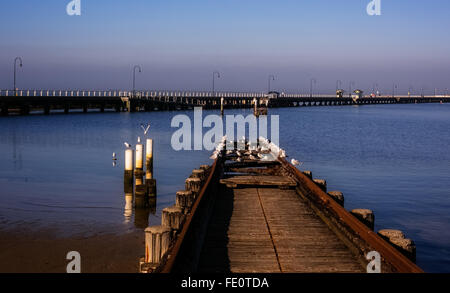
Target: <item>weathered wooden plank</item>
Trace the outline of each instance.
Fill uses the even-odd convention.
[[[230,189],[223,186],[216,203],[201,257],[199,268],[199,272],[226,272],[243,273],[262,272],[267,273],[284,272],[362,272],[362,268],[358,261],[341,241],[293,190],[282,190],[275,188],[258,188]],[[247,175],[234,177],[220,180],[222,184],[233,185],[276,186],[289,185],[294,186],[295,182],[291,178],[280,176],[257,175],[251,176]]]

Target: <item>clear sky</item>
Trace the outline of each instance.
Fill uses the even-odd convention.
[[[317,87],[323,93],[335,90],[337,78],[342,80],[344,89],[348,88],[349,81],[354,81],[357,87],[367,90],[375,83],[390,94],[393,82],[398,83],[400,91],[406,92],[411,85],[417,91],[424,86],[428,92],[450,88],[450,0],[382,0],[382,16],[369,16],[366,12],[367,0],[192,0],[82,0],[82,16],[68,16],[65,9],[70,0],[1,0],[0,5],[0,89],[13,88],[13,60],[17,55],[23,58],[24,66],[18,73],[18,88],[43,89],[130,89],[132,84],[131,73],[134,64],[142,65],[143,72],[137,75],[137,87],[143,89],[165,89],[210,90],[213,70],[221,71],[221,79],[216,80],[216,89],[221,90],[265,91],[269,73],[277,76],[272,88],[293,92],[309,92],[310,78],[317,79]]]

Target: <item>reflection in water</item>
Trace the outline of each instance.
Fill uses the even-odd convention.
[[[146,178],[144,182],[144,173],[135,174],[134,187],[133,184],[133,173],[126,173],[124,177],[125,207],[124,215],[125,219],[125,223],[129,223],[131,221],[131,217],[133,213],[133,194],[134,196],[134,211],[135,215],[134,222],[135,228],[144,229],[149,226],[149,218],[150,214],[156,214],[156,205],[157,201],[156,196],[156,180],[152,179],[152,174],[149,170],[146,175]]]
[[[129,223],[130,222],[133,210],[133,194],[131,193],[125,193],[125,209],[124,211],[125,223]]]

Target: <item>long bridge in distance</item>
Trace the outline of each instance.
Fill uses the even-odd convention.
[[[265,106],[269,108],[284,107],[323,106],[358,105],[377,104],[432,103],[450,103],[450,95],[401,95],[365,96],[361,94],[345,95],[294,94],[251,92],[214,92],[188,91],[132,91],[106,90],[102,91],[70,90],[0,90],[0,107],[2,116],[13,114],[26,115],[32,113],[40,113],[47,114],[60,112],[67,113],[78,111],[86,112],[97,111],[101,112],[110,111],[122,112],[124,111],[133,112],[163,110],[184,110],[199,107],[206,109],[221,109],[252,108],[256,104]]]

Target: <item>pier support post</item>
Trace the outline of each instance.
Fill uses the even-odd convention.
[[[139,143],[137,144],[136,145],[136,149],[135,168],[135,173],[138,174],[142,174],[143,172],[143,144]]]
[[[416,262],[416,246],[413,240],[406,238],[402,231],[398,230],[389,229],[379,230],[377,234],[387,241],[395,248],[411,260],[411,261]]]
[[[205,177],[205,171],[201,169],[194,169],[192,172],[192,176],[190,177],[195,178],[196,178],[200,179],[202,183],[204,182],[206,178]]]
[[[175,205],[164,209],[162,213],[161,223],[163,227],[167,227],[172,229],[173,230],[177,231],[181,229],[184,218],[184,215],[181,208]]]
[[[303,171],[303,174],[310,178],[311,180],[312,178],[312,172],[310,171]]]
[[[147,204],[146,197],[147,199],[147,191],[146,187],[143,182],[143,179],[142,174],[141,176],[137,176],[135,180],[135,207],[138,208],[145,208]]]
[[[372,230],[374,230],[375,216],[372,210],[366,209],[355,209],[350,212],[352,213],[355,217]]]
[[[195,198],[199,195],[201,187],[201,180],[198,178],[187,178],[185,182],[185,188],[187,191],[191,191],[194,194]]]
[[[221,103],[220,108],[221,114],[223,117],[224,113],[224,99],[225,98],[221,97],[220,102]]]
[[[145,177],[146,177],[146,181],[145,182],[147,190],[147,194],[149,198],[156,198],[157,194],[157,184],[155,179],[153,179],[153,173],[148,170],[147,171]]]
[[[147,172],[149,172],[153,173],[153,139],[147,139],[146,142],[146,162]]]
[[[327,193],[329,194],[328,195],[336,201],[339,205],[344,206],[344,197],[342,192],[338,191],[331,191]]]
[[[125,152],[125,163],[124,178],[124,182],[125,186],[131,186],[131,192],[132,194],[133,178],[133,153],[134,153],[132,149],[127,149]],[[127,191],[124,192],[128,193]]]
[[[193,205],[195,198],[193,193],[190,191],[178,191],[176,194],[176,206],[182,209],[183,213],[188,214]]]
[[[314,179],[313,181],[325,192],[327,192],[327,185],[326,180],[320,179]]]
[[[161,226],[152,226],[145,229],[145,263],[155,264],[159,264],[166,253],[169,247],[171,238],[171,232],[170,228],[165,227]]]

